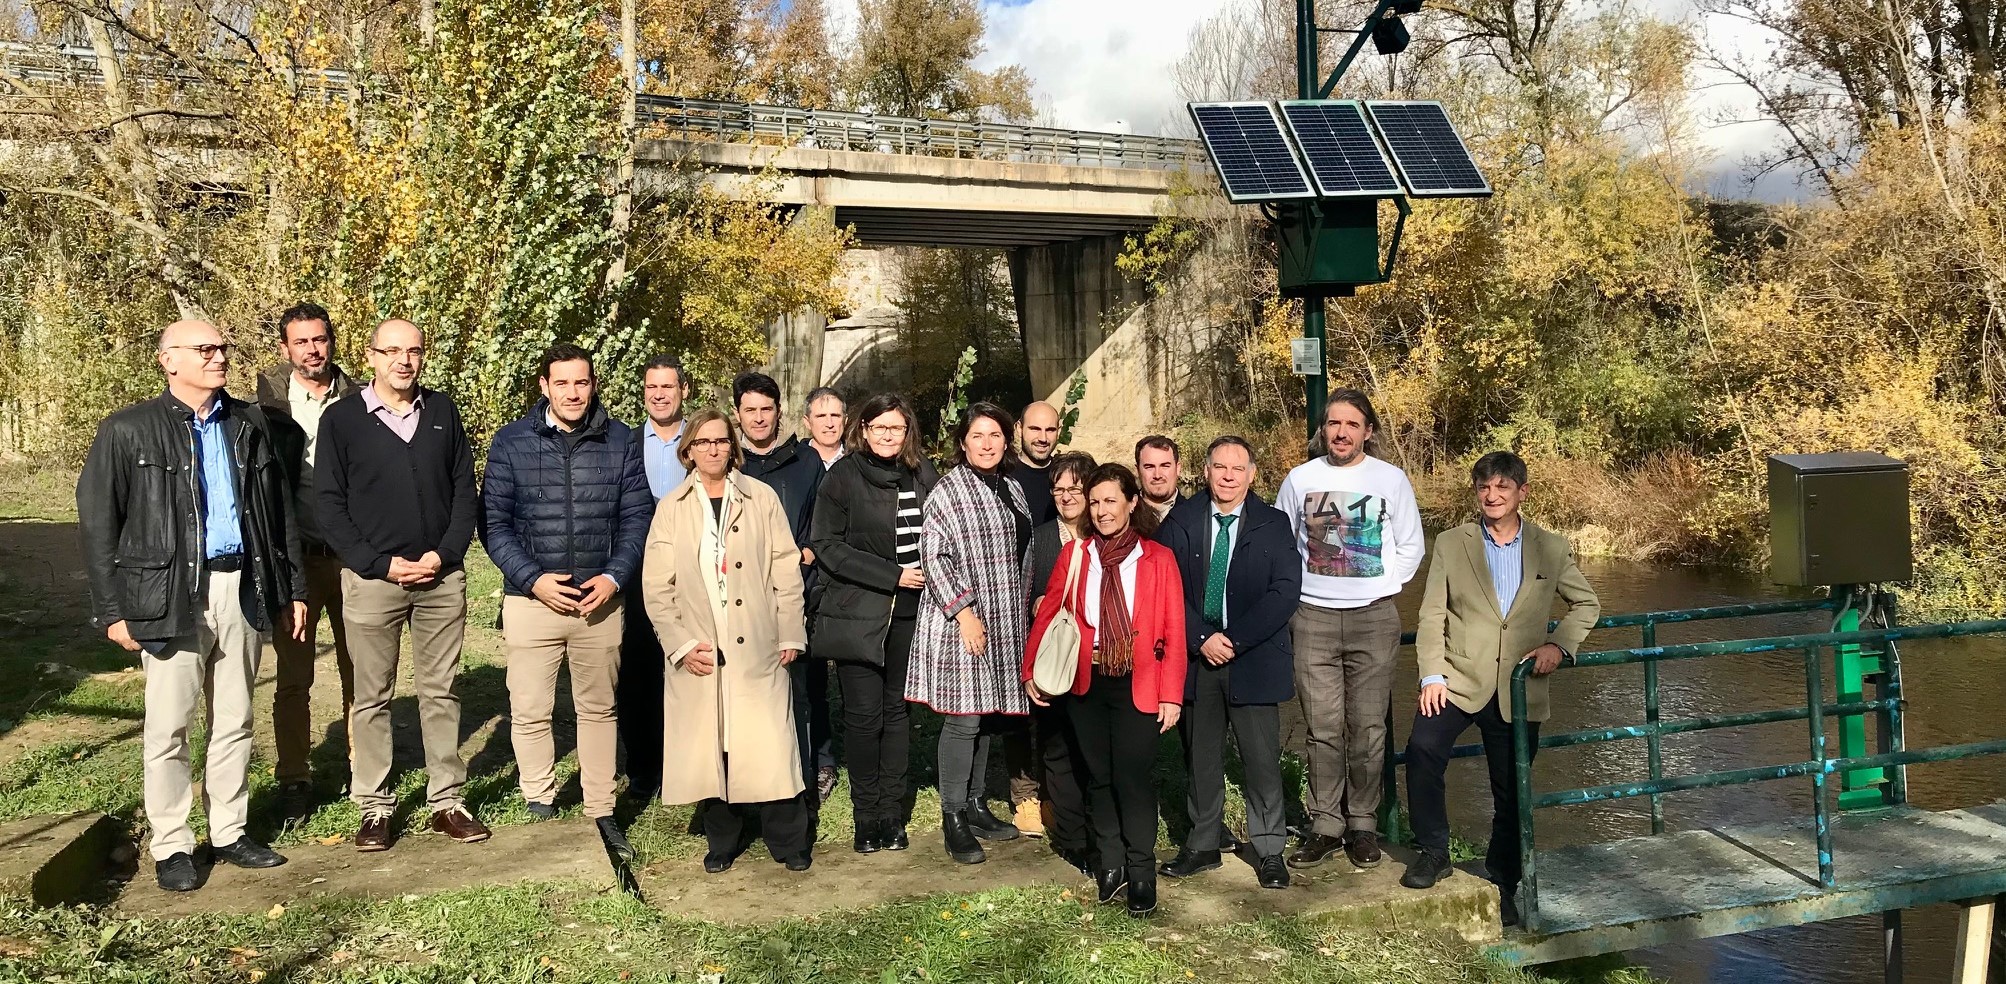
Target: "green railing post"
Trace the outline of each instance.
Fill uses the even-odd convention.
[[[1893,641],[1883,643],[1882,665],[1876,688],[1884,704],[1877,746],[1882,753],[1897,753],[1905,751],[1904,727],[1902,718],[1904,707],[1899,650]],[[1883,789],[1885,802],[1892,806],[1906,805],[1906,766],[1896,766],[1889,769]],[[1893,593],[1881,592],[1880,603],[1884,624],[1892,626],[1897,620]]]
[[[1834,886],[1832,847],[1826,798],[1827,756],[1824,723],[1824,701],[1822,678],[1819,665],[1820,647],[1814,645],[1805,648],[1805,669],[1811,757],[1819,767],[1812,773],[1814,825],[1820,886],[1828,889]]]
[[[1663,778],[1660,724],[1660,685],[1658,664],[1655,660],[1644,663],[1646,724],[1649,729],[1647,740],[1649,775],[1653,781]],[[1662,796],[1655,794],[1650,797],[1651,830],[1654,835],[1664,833],[1664,822]],[[1641,629],[1640,638],[1642,647],[1648,649],[1657,647],[1656,621],[1645,621]]]
[[[1857,702],[1863,695],[1865,677],[1879,673],[1881,661],[1860,644],[1835,646],[1835,660],[1837,700],[1841,702]],[[1842,776],[1838,805],[1843,810],[1883,806],[1885,798],[1878,786],[1886,780],[1883,770],[1869,769],[1848,772]],[[1865,593],[1851,585],[1833,586],[1832,592],[1834,599],[1844,599],[1833,628],[1837,632],[1858,631],[1861,626],[1861,604],[1866,598]],[[1839,721],[1839,757],[1859,757],[1866,753],[1865,716],[1851,714]]]
[[[1521,660],[1513,670],[1511,683],[1512,733],[1521,857],[1521,914],[1523,926],[1530,931],[1538,925],[1537,885],[1535,864],[1536,842],[1534,826],[1534,801],[1532,781],[1532,749],[1527,726],[1526,680],[1533,661]]]

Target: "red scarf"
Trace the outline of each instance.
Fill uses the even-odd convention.
[[[1095,659],[1101,673],[1111,676],[1127,676],[1132,670],[1135,629],[1124,590],[1120,569],[1122,562],[1137,546],[1141,537],[1132,525],[1111,539],[1098,534],[1091,539],[1103,569]]]

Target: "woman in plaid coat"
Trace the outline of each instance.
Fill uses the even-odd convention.
[[[980,863],[985,857],[976,837],[1005,841],[1019,835],[1017,828],[993,815],[982,790],[990,741],[982,726],[984,715],[1028,713],[1028,701],[1018,678],[1027,629],[1031,523],[1023,489],[1008,473],[1013,464],[1008,445],[1015,425],[1010,413],[991,403],[977,403],[957,428],[954,468],[941,478],[922,508],[922,566],[928,577],[916,625],[905,696],[944,715],[937,756],[945,843],[950,856],[960,863]]]

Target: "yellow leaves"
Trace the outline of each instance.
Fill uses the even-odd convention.
[[[280,919],[286,914],[286,907],[282,904],[275,904],[266,912],[266,919],[275,921]]]

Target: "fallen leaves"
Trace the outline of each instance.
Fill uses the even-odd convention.
[[[266,912],[266,919],[275,921],[281,919],[287,911],[285,905],[281,904],[275,904]]]

